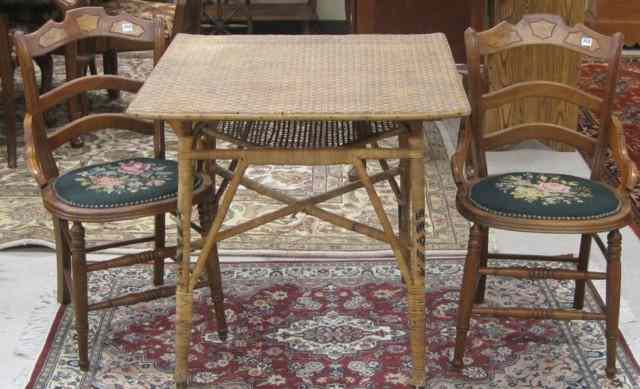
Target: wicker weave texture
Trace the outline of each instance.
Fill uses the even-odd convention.
[[[277,120],[281,119],[314,120],[429,120],[469,115],[470,107],[445,36],[441,33],[424,35],[374,35],[270,36],[266,35],[202,36],[181,34],[176,37],[128,109],[131,115],[151,119],[209,120]]]
[[[313,149],[338,148],[365,141],[372,136],[378,136],[401,128],[396,122],[371,122],[367,124],[363,131],[358,131],[354,122],[315,121],[221,121],[214,128],[210,128],[207,132],[214,135],[224,135],[231,140],[239,140],[251,146],[265,148],[298,149]]]

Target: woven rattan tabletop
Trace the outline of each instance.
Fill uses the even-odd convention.
[[[249,35],[209,36],[178,34],[126,111],[133,116],[149,119],[206,120],[431,120],[469,115],[470,107],[445,36],[439,33],[424,35],[323,35],[289,36]]]

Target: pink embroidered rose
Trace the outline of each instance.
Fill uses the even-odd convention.
[[[566,193],[570,192],[570,187],[566,185],[560,183],[548,182],[543,182],[538,184],[538,189],[543,192],[562,193]]]
[[[127,174],[134,175],[139,175],[143,173],[149,169],[151,165],[141,162],[132,161],[125,163],[119,165],[119,171]]]
[[[121,185],[122,185],[122,183],[120,179],[114,177],[104,176],[99,176],[101,177],[96,177],[94,180],[94,184],[100,188],[111,189],[115,188]]]

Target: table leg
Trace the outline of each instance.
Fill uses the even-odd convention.
[[[190,227],[192,208],[193,180],[193,163],[184,156],[192,151],[193,141],[193,136],[180,136],[178,153],[179,175],[178,202],[178,253],[179,265],[177,282],[176,301],[176,362],[175,375],[176,389],[187,389],[188,377],[188,357],[192,326],[192,314],[193,296],[189,288],[190,278],[191,225]]]
[[[426,346],[425,337],[426,323],[425,300],[425,259],[424,255],[425,249],[425,181],[424,157],[409,160],[411,216],[410,262],[413,281],[408,284],[410,341],[413,364],[412,385],[417,388],[424,388],[426,384],[426,375],[425,360]],[[421,122],[411,124],[411,131],[408,141],[410,148],[424,150],[424,137]]]

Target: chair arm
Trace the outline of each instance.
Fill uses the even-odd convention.
[[[42,163],[38,156],[37,148],[43,146],[38,144],[39,137],[34,134],[33,122],[33,118],[28,112],[25,116],[23,125],[24,129],[25,147],[25,163],[29,171],[41,188],[47,185],[50,177],[48,176],[46,167],[41,165]]]
[[[613,159],[616,161],[620,177],[620,187],[624,189],[631,190],[638,184],[639,178],[638,171],[636,165],[630,157],[627,150],[623,127],[621,122],[617,117],[612,115],[611,125],[609,133],[609,144],[612,154]]]
[[[468,186],[468,181],[466,173],[466,164],[469,159],[469,153],[471,149],[472,139],[471,129],[469,127],[469,120],[466,118],[464,123],[460,128],[458,138],[458,143],[457,148],[451,158],[451,167],[454,180],[459,190],[466,191]]]

